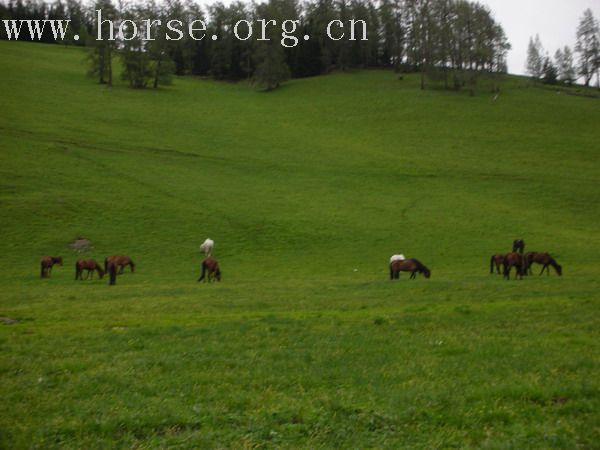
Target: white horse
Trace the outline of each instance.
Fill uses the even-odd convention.
[[[204,253],[206,256],[210,255],[214,247],[214,241],[209,238],[207,238],[200,246],[200,251]]]
[[[404,255],[402,254],[399,254],[391,256],[390,260],[390,264],[394,262],[395,261],[402,261],[406,259]]]

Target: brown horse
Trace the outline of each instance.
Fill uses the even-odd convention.
[[[78,260],[76,263],[76,272],[75,279],[83,280],[82,274],[83,270],[87,270],[87,274],[86,279],[90,278],[90,273],[93,280],[93,275],[94,269],[98,274],[101,280],[104,274],[104,271],[98,263],[93,259],[89,259],[87,260]]]
[[[63,258],[60,256],[56,257],[50,256],[45,256],[41,258],[40,266],[41,264],[41,278],[45,278],[50,277],[51,272],[54,264],[59,264],[61,267],[63,264]]]
[[[426,267],[419,261],[415,259],[409,259],[405,260],[396,260],[390,263],[389,267],[390,271],[390,280],[399,279],[400,272],[411,272],[410,279],[415,279],[417,273],[423,274],[426,278],[430,278],[431,274],[430,270]]]
[[[116,255],[105,258],[104,263],[104,269],[106,273],[108,270],[108,266],[109,262],[114,261],[119,270],[119,275],[124,273],[125,266],[130,266],[132,274],[135,270],[135,265],[131,258],[127,256],[121,255]]]
[[[206,272],[208,272],[208,281],[211,282],[213,278],[220,282],[221,278],[221,271],[219,267],[218,262],[213,258],[209,256],[202,261],[202,270],[200,278],[196,281],[204,281],[205,279]]]
[[[520,253],[516,252],[512,252],[505,255],[503,265],[504,269],[503,271],[505,279],[510,279],[510,272],[513,266],[516,270],[515,278],[519,277],[521,280],[526,271],[526,264],[525,257]]]
[[[545,270],[549,276],[549,266],[551,266],[555,269],[556,273],[560,276],[562,275],[562,267],[547,253],[533,252],[529,252],[525,255],[526,265],[526,270],[531,274],[531,267],[534,262],[543,265],[542,270],[539,275],[541,275]]]
[[[505,257],[505,254],[494,254],[496,255],[492,255],[490,262],[490,274],[494,274],[494,266],[495,266],[497,274],[501,274],[500,268],[502,264],[503,265]]]

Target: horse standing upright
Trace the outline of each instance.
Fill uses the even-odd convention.
[[[534,262],[543,265],[540,276],[545,270],[549,276],[549,266],[553,267],[558,275],[562,277],[562,267],[551,257],[549,253],[533,252],[528,252],[525,256],[526,266],[526,270],[531,274],[531,267]]]
[[[400,272],[411,272],[410,279],[415,279],[417,273],[423,274],[426,278],[430,278],[431,274],[431,271],[419,261],[415,259],[410,259],[406,260],[396,260],[390,263],[389,267],[390,271],[390,279],[392,280],[399,279]]]
[[[53,265],[58,264],[61,266],[63,265],[63,258],[60,256],[55,257],[53,256],[43,256],[40,261],[41,271],[41,278],[46,278],[50,277]]]
[[[109,275],[109,285],[114,285],[116,284],[117,272],[118,264],[115,260],[111,260],[107,262],[105,260],[105,270]]]
[[[206,275],[208,271],[208,280],[210,283],[214,279],[221,282],[221,271],[218,263],[215,259],[211,257],[206,257],[202,262],[202,270],[201,275],[197,281],[205,281]]]
[[[518,239],[513,241],[513,252],[518,252],[522,254],[523,254],[525,246],[525,245],[524,241],[522,239]]]
[[[209,238],[207,238],[200,246],[200,251],[204,253],[206,257],[207,257],[211,256],[213,248],[214,248],[214,241]]]
[[[81,259],[76,262],[76,272],[75,279],[83,280],[83,275],[82,277],[83,270],[87,270],[87,275],[85,279],[87,280],[90,276],[93,280],[93,274],[95,270],[98,274],[100,279],[103,279],[104,271],[98,263],[93,259],[89,259],[85,260]]]

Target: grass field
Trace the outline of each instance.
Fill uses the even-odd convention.
[[[84,53],[75,48],[0,42],[0,253],[0,316],[18,320],[13,325],[0,324],[0,448],[472,448],[501,449],[600,448],[600,308],[598,255],[600,251],[600,101],[536,88],[519,78],[508,78],[497,101],[483,91],[476,97],[437,90],[419,91],[419,79],[376,70],[291,81],[268,95],[244,85],[178,77],[171,88],[136,92],[118,84],[110,90],[85,77]],[[515,238],[524,238],[528,250],[550,251],[563,266],[564,274],[507,281],[488,272],[491,254],[508,251]],[[109,287],[106,280],[74,281],[75,255],[68,246],[79,235],[93,241],[89,258],[128,253],[137,264],[136,273],[119,276],[117,286]],[[433,271],[431,279],[388,281],[388,256],[400,252],[419,259]],[[207,237],[214,239],[224,278],[220,284],[199,285],[199,244]],[[48,279],[39,279],[39,257],[61,254],[66,260]]]

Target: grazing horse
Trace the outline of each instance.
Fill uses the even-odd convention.
[[[83,270],[87,270],[87,274],[86,279],[90,278],[90,273],[93,280],[93,272],[96,270],[101,280],[104,274],[104,271],[98,263],[93,259],[88,259],[86,260],[78,260],[76,263],[76,272],[75,279],[83,280],[82,274]]]
[[[549,266],[551,266],[555,269],[556,273],[560,276],[562,275],[562,268],[548,253],[532,252],[528,252],[525,256],[526,264],[526,268],[531,274],[531,267],[534,262],[543,265],[542,270],[539,275],[541,275],[545,270],[549,276]]]
[[[206,257],[212,256],[211,255],[212,251],[214,247],[214,241],[209,238],[207,238],[200,246],[200,251],[204,253]]]
[[[415,279],[417,273],[423,274],[426,278],[430,278],[431,274],[430,270],[426,267],[419,261],[415,259],[410,259],[406,260],[397,260],[390,263],[390,280],[399,279],[400,272],[411,272],[410,279]]]
[[[504,276],[507,280],[510,279],[510,272],[513,266],[516,268],[515,280],[518,276],[521,280],[526,271],[526,264],[525,257],[520,253],[516,252],[512,252],[505,255],[503,265],[504,268],[503,272]]]
[[[135,265],[131,258],[127,256],[121,255],[115,255],[117,256],[112,256],[105,258],[104,263],[104,271],[108,273],[108,266],[110,262],[114,262],[119,270],[118,274],[123,274],[126,266],[130,266],[132,274],[135,270]]]
[[[519,252],[522,254],[523,254],[525,246],[525,244],[523,240],[522,239],[518,239],[513,241],[513,252]]]
[[[219,267],[218,263],[215,259],[211,257],[206,257],[202,262],[202,270],[200,278],[196,281],[200,282],[205,280],[205,275],[208,270],[208,281],[211,282],[214,277],[217,281],[221,281],[221,271]]]
[[[63,264],[63,258],[60,256],[57,257],[49,256],[42,257],[40,262],[41,268],[41,278],[45,278],[50,277],[51,272],[54,264],[59,264],[61,267]]]

